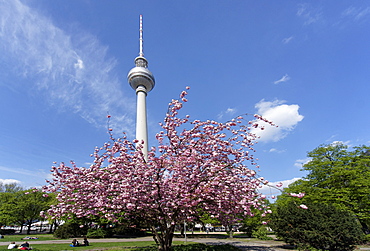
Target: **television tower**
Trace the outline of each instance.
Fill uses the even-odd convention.
[[[142,146],[142,151],[146,160],[147,160],[148,150],[148,133],[147,124],[146,103],[146,99],[147,93],[151,91],[155,84],[155,80],[153,75],[148,69],[148,62],[144,56],[143,49],[143,34],[142,15],[140,15],[140,45],[139,56],[135,58],[135,67],[130,70],[127,77],[130,85],[136,92],[137,98],[137,109],[136,132],[136,139],[139,141],[136,146]]]

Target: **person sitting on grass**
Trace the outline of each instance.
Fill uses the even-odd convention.
[[[79,241],[78,243],[77,239],[73,239],[72,244],[69,245],[72,247],[78,247],[79,245]]]
[[[89,240],[88,242],[87,237],[84,237],[83,243],[84,241],[84,246],[89,246]]]
[[[26,241],[20,245],[19,249],[22,250],[29,250],[32,248],[29,247],[29,243]]]
[[[16,242],[11,242],[8,246],[7,250],[8,249],[14,249],[18,247],[15,243]]]

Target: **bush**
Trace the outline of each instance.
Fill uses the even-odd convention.
[[[261,226],[261,222],[265,220],[264,216],[263,218],[262,215],[262,211],[257,209],[253,209],[252,212],[254,216],[252,217],[247,217],[242,221],[243,225],[242,226],[239,230],[243,232],[249,237],[257,237],[253,234],[257,231],[258,231]]]
[[[362,242],[364,235],[361,229],[361,226],[356,218],[347,211],[341,211],[331,205],[319,204],[307,204],[308,208],[307,210],[300,208],[292,200],[290,203],[278,207],[271,216],[270,226],[275,230],[276,235],[289,244],[296,245],[300,248],[315,248],[321,250],[335,251],[339,250],[343,251],[354,250],[356,245]]]
[[[98,228],[96,229],[89,229],[86,236],[88,237],[86,238],[103,238],[112,237],[113,234],[112,233],[111,229]]]
[[[0,233],[1,235],[14,234],[16,231],[17,230],[11,229],[0,229]]]
[[[58,229],[54,232],[54,236],[57,238],[65,239],[70,238],[84,236],[87,234],[87,227],[85,226],[81,228],[79,224],[75,223],[66,223],[56,228]]]
[[[258,230],[253,230],[252,235],[252,236],[261,240],[273,240],[273,238],[268,236],[268,232],[266,226],[260,226],[260,227],[256,229]]]
[[[370,234],[366,234],[368,235],[365,235],[364,239],[364,243],[368,244],[369,242],[370,244]]]
[[[113,232],[117,235],[129,236],[133,236],[137,237],[146,236],[146,231],[143,230],[139,228],[135,227],[130,227],[123,225],[119,225],[113,229]]]

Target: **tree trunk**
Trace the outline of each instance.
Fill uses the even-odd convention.
[[[23,224],[25,223],[22,223],[20,229],[19,233],[22,233],[23,229]]]
[[[233,230],[232,225],[229,225],[229,238],[233,238]]]
[[[27,226],[27,235],[29,235],[31,230],[31,224],[30,222]]]
[[[165,226],[161,226],[159,231],[153,226],[151,227],[153,235],[153,237],[155,241],[158,246],[158,250],[163,251],[170,251],[170,250],[172,246],[172,242],[174,233],[175,225],[170,225],[170,227]]]
[[[53,227],[55,223],[51,223],[50,226],[49,230],[49,234],[53,233]]]

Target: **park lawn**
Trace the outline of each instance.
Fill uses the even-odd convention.
[[[111,250],[109,251],[117,250],[121,250],[119,251],[125,250],[124,247],[130,248],[129,250],[134,250],[131,248],[137,247],[156,247],[155,241],[137,241],[135,242],[101,242],[93,243],[89,246],[69,247],[69,243],[55,244],[34,244],[30,243],[30,245],[33,249],[31,250],[38,251],[57,251],[66,250],[70,251],[90,250],[94,249],[99,250]],[[185,243],[181,241],[174,241],[172,245],[181,245]],[[6,245],[0,248],[0,251],[8,250]],[[191,245],[192,243],[187,242]],[[18,249],[13,249],[16,250]]]
[[[2,238],[1,237],[0,242],[9,242],[9,243],[13,241],[18,242],[22,241],[26,241],[30,243],[33,241],[40,241],[51,240],[55,240],[59,239],[55,237],[51,234],[39,234],[33,235],[19,234],[15,234],[13,235],[4,235],[4,238]],[[27,240],[23,240],[21,239],[26,237],[36,237],[39,239],[33,240],[34,239]]]

